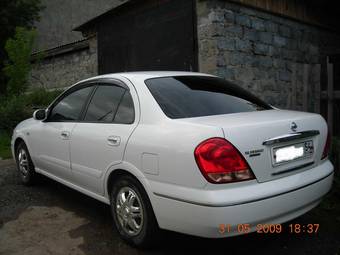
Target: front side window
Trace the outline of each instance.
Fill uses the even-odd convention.
[[[67,95],[54,106],[51,111],[48,121],[73,121],[77,120],[80,116],[83,107],[90,92],[92,91],[93,87],[86,87],[81,89],[80,89],[73,92],[68,95]]]
[[[96,122],[112,122],[120,102],[125,92],[124,88],[118,86],[108,85],[100,85],[96,90],[93,96],[89,105],[85,116],[83,121]]]
[[[172,77],[151,78],[145,81],[146,85],[164,113],[170,118],[187,118],[205,116],[224,114],[255,111],[272,109],[269,105],[240,87],[236,85],[219,78],[203,76],[176,76]]]

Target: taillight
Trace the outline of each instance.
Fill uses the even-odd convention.
[[[328,156],[331,144],[331,139],[329,131],[327,134],[327,138],[324,148],[322,156],[321,160],[322,159],[323,159],[327,157]]]
[[[194,153],[197,164],[200,170],[204,176],[209,182],[214,183],[225,183],[243,181],[247,180],[254,179],[254,176],[250,168],[245,160],[238,150],[229,142],[227,140],[220,138],[212,138],[204,141],[196,147]]]

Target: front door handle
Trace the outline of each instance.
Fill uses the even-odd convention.
[[[107,139],[107,141],[108,145],[115,146],[119,146],[120,144],[121,138],[118,136],[109,136]]]
[[[61,138],[64,140],[68,140],[70,136],[70,133],[67,131],[62,131],[61,134]]]

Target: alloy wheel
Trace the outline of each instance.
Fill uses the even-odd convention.
[[[137,194],[132,188],[128,187],[124,187],[120,189],[116,198],[116,208],[115,208],[118,220],[120,225],[124,231],[130,236],[134,236],[139,234],[142,228],[144,220],[143,213],[143,206],[141,200]]]
[[[27,153],[24,149],[20,149],[18,153],[18,158],[20,173],[21,171],[22,175],[26,177],[28,175],[29,171],[29,162]]]

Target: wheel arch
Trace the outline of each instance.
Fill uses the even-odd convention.
[[[25,141],[22,137],[19,136],[18,138],[17,136],[14,142],[14,147],[13,145],[14,153],[15,153],[18,146],[22,141],[27,147],[27,145]]]
[[[117,180],[122,176],[128,175],[133,177],[134,178],[138,180],[135,176],[128,171],[118,168],[120,169],[116,169],[112,171],[111,171],[107,179],[106,184],[106,193],[109,197],[110,199],[110,193],[112,189],[112,185],[113,186],[115,181]]]
[[[19,142],[23,142],[27,148],[27,149],[29,153],[33,164],[35,165],[35,162],[34,157],[31,150],[30,146],[26,140],[23,134],[21,133],[19,134],[17,134],[15,138],[13,140],[13,144],[11,145],[12,149],[12,152],[14,160],[16,160],[16,152],[17,146],[21,143]]]
[[[104,194],[110,201],[110,194],[112,186],[114,183],[120,176],[127,175],[131,176],[137,180],[141,185],[145,191],[150,201],[150,202],[152,206],[152,196],[153,194],[148,180],[142,172],[133,165],[127,162],[123,162],[119,164],[112,167],[107,171],[106,176],[104,180]]]
[[[115,166],[112,168],[110,168],[106,175],[104,186],[105,185],[104,191],[105,189],[105,195],[109,197],[112,186],[116,180],[120,177],[124,175],[129,175],[136,179],[142,186],[147,193],[149,193],[148,191],[149,189],[149,185],[146,178],[145,177],[138,169],[128,163],[119,163],[121,164]]]
[[[111,195],[110,193],[115,181],[116,180],[120,177],[126,175],[133,177],[141,186],[144,190],[151,206],[154,215],[156,220],[156,222],[159,227],[158,218],[158,217],[155,210],[155,206],[153,204],[154,200],[153,197],[154,195],[151,189],[150,184],[146,177],[143,174],[143,173],[136,168],[132,171],[131,168],[120,165],[118,168],[118,166],[114,169],[110,170],[107,176],[105,183],[105,197],[106,195],[110,202],[111,200]],[[129,165],[131,164],[126,163]]]

